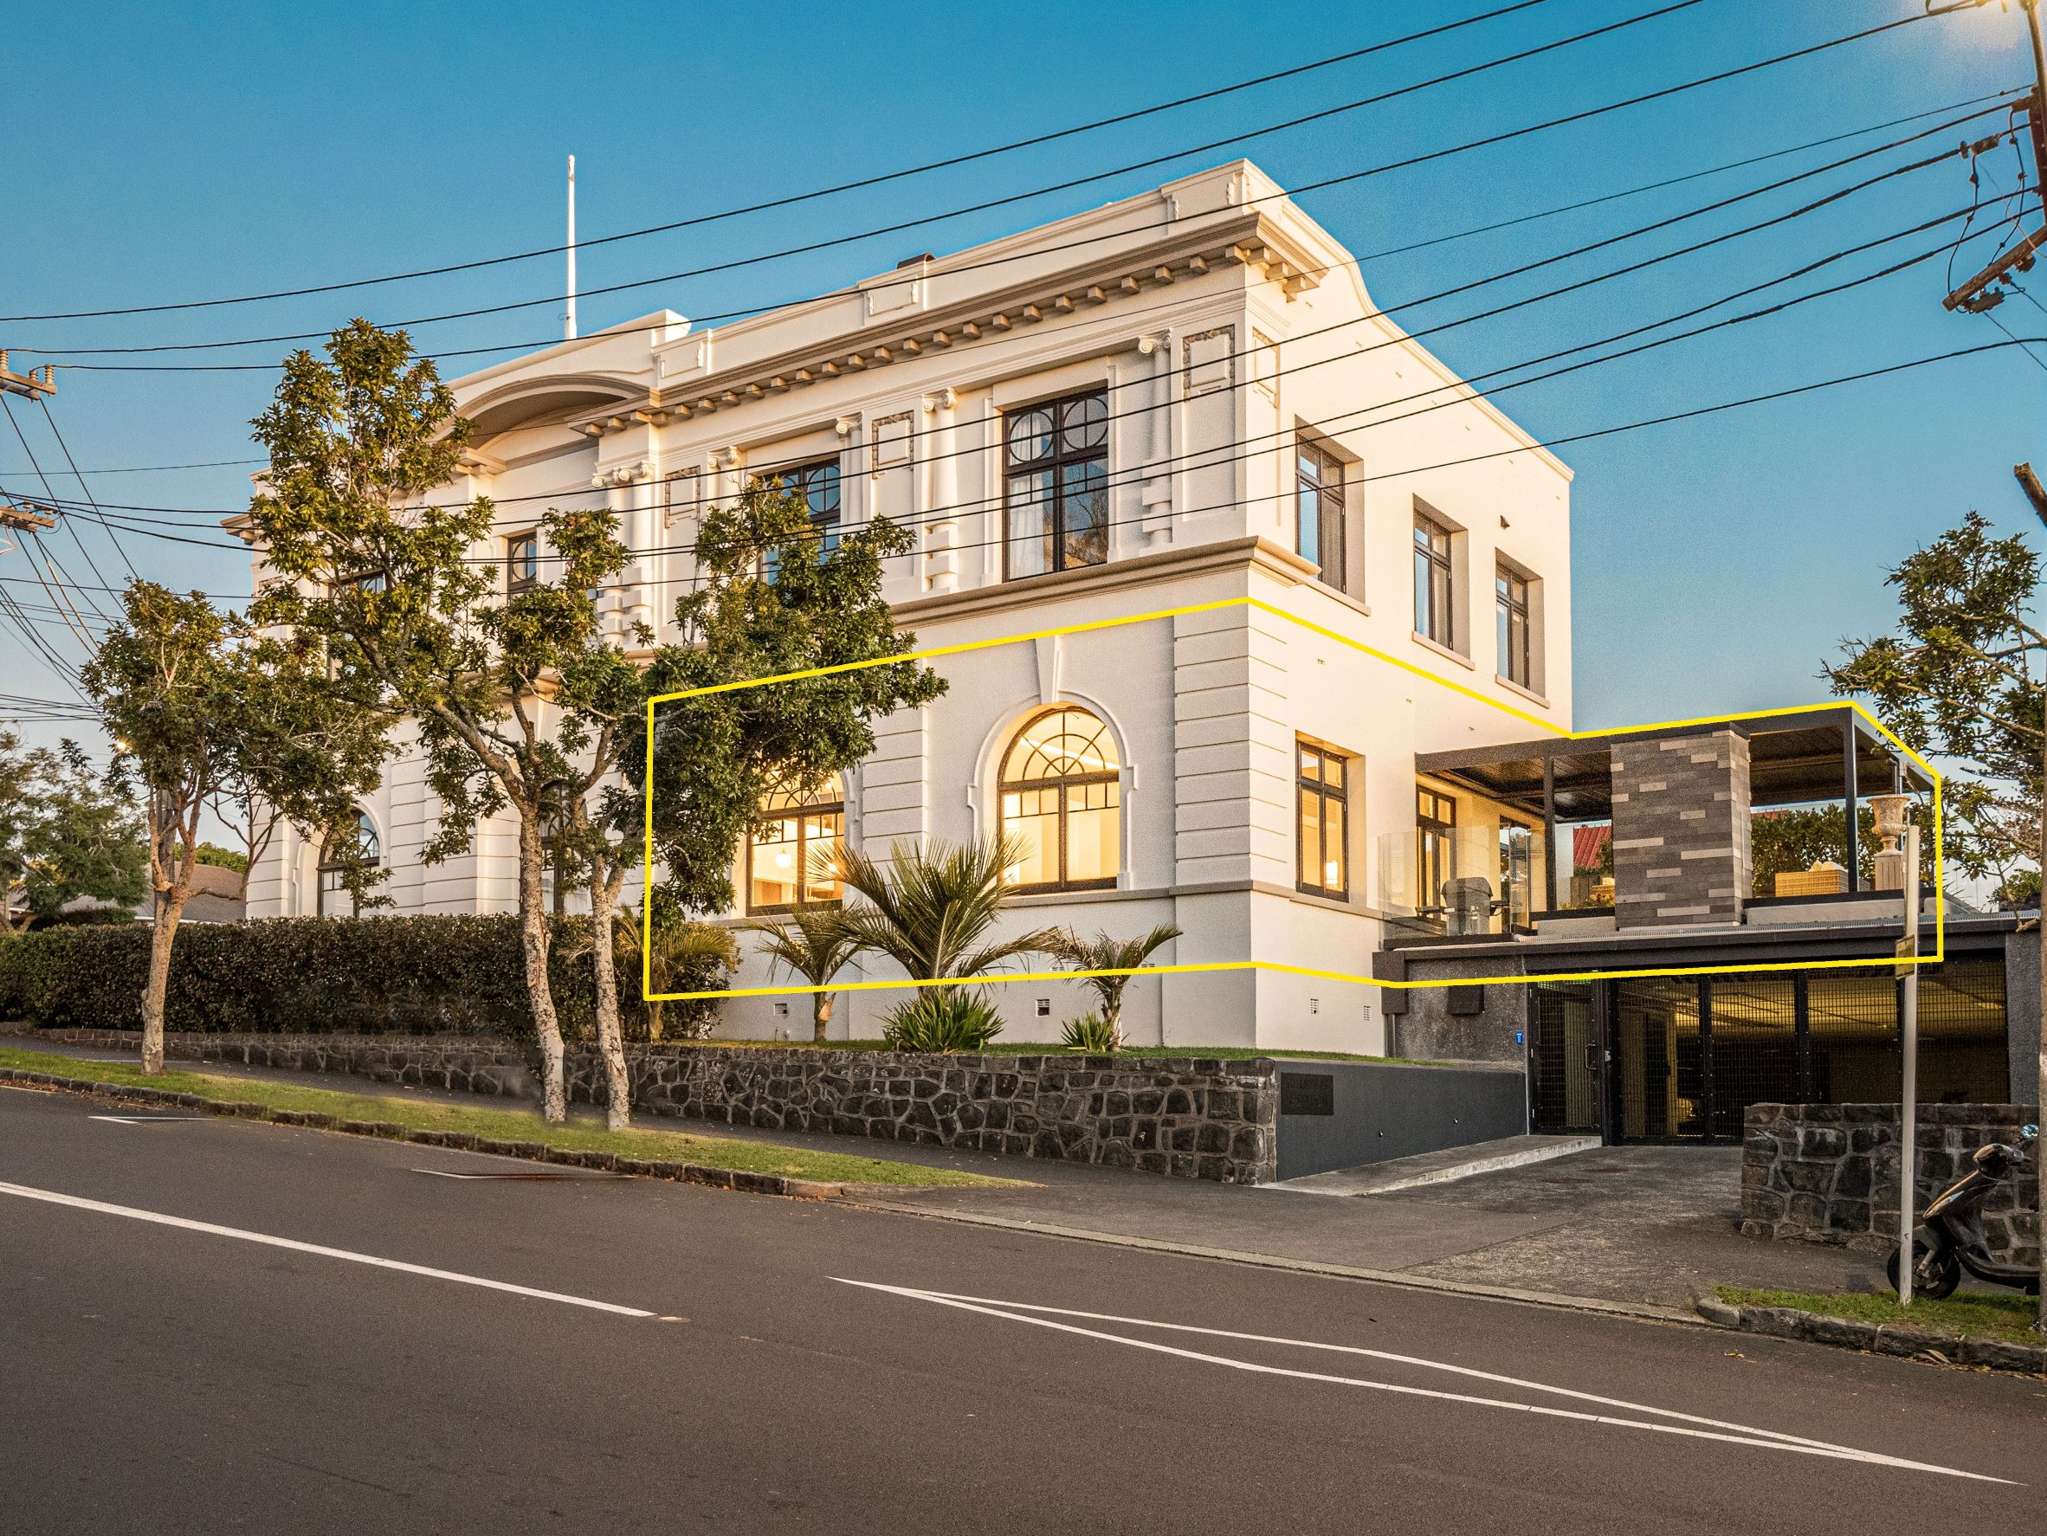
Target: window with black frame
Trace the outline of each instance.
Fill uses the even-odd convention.
[[[1108,415],[1105,391],[1099,390],[1023,407],[1009,413],[1004,424],[1006,576],[1011,579],[1103,563],[1108,555],[1107,457]]]
[[[1496,568],[1496,638],[1499,676],[1523,688],[1533,688],[1530,581],[1504,564]]]
[[[538,535],[536,530],[510,535],[506,540],[507,562],[507,595],[516,595],[534,587],[538,580]]]
[[[1456,875],[1454,844],[1456,824],[1456,803],[1453,797],[1423,786],[1417,786],[1416,861],[1417,883],[1415,902],[1417,913],[1440,916],[1446,903],[1445,887]]]
[[[832,870],[845,834],[845,800],[837,780],[808,796],[776,789],[762,801],[763,819],[748,841],[746,863],[746,909],[749,914],[782,913],[806,906],[834,904],[842,900],[842,886]]]
[[[1297,742],[1297,793],[1298,811],[1297,888],[1304,893],[1340,899],[1348,898],[1348,762],[1343,756],[1304,740]]]
[[[1120,869],[1121,823],[1121,764],[1119,751],[1106,723],[1085,709],[1064,704],[1033,717],[1016,735],[1001,764],[998,787],[1002,833],[1014,842],[1017,857],[1005,872],[1005,885],[1014,893],[1114,888]]]
[[[1418,509],[1414,518],[1414,564],[1415,634],[1448,648],[1455,648],[1453,606],[1452,531]]]
[[[1297,552],[1320,567],[1320,582],[1339,591],[1346,590],[1345,497],[1343,462],[1313,441],[1303,440],[1297,444]]]
[[[841,470],[838,457],[764,471],[757,478],[761,484],[780,488],[802,500],[807,508],[811,526],[817,537],[820,557],[829,557],[838,548],[841,526]],[[764,551],[762,563],[763,572],[771,581],[774,577],[777,561],[775,551]]]
[[[353,828],[341,827],[334,830],[323,844],[317,875],[317,916],[360,915],[359,887],[363,884],[362,876],[378,868],[381,861],[380,839],[368,815],[359,811]],[[352,835],[354,845],[352,857],[347,845]]]

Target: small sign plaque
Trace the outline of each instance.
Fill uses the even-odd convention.
[[[1334,1075],[1327,1073],[1283,1071],[1280,1080],[1280,1115],[1331,1116],[1334,1112]]]

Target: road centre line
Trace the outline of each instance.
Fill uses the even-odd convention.
[[[307,1242],[0,1181],[0,1194],[193,1232],[232,1239],[407,1274],[454,1283],[621,1316],[644,1319],[657,1317],[651,1311]]]
[[[1970,1480],[2017,1486],[2007,1479],[1783,1435],[1777,1432],[1708,1419],[1409,1357],[1350,1347],[1170,1324],[1026,1304],[1002,1302],[836,1277],[830,1277],[853,1286],[1245,1372],[1521,1412],[1549,1418],[1673,1435],[1776,1451],[1890,1467]],[[1485,1378],[1607,1405],[1689,1420],[1689,1424],[1661,1423],[1353,1377],[1262,1364],[1093,1329],[1026,1313],[1043,1312],[1253,1341],[1362,1354]],[[1720,1425],[1716,1430],[1691,1425]]]

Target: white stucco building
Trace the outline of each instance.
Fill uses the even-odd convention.
[[[1374,308],[1347,253],[1252,164],[1240,160],[1096,210],[942,258],[919,257],[830,297],[709,330],[667,311],[468,375],[453,386],[477,433],[451,497],[488,493],[501,508],[493,555],[516,582],[544,510],[602,499],[619,511],[635,561],[603,602],[610,626],[662,625],[690,570],[695,510],[771,473],[805,490],[820,521],[848,529],[884,515],[914,530],[917,553],[890,566],[888,592],[921,647],[952,644],[1233,598],[1259,598],[1306,625],[1244,605],[944,658],[945,697],[879,724],[879,747],[828,804],[793,809],[736,858],[741,906],[771,910],[796,898],[785,878],[812,842],[846,835],[884,853],[893,839],[958,838],[1007,826],[1031,841],[1014,920],[1133,933],[1168,920],[1186,932],[1160,961],[1263,960],[1367,973],[1389,915],[1411,916],[1445,846],[1498,848],[1496,889],[1539,888],[1542,842],[1500,825],[1501,810],[1455,786],[1416,780],[1416,755],[1528,737],[1539,730],[1428,680],[1442,678],[1563,728],[1571,724],[1569,471]],[[1132,1041],[1377,1051],[1387,1043],[1372,989],[1265,972],[1141,978],[1126,1009]],[[436,817],[419,762],[400,757],[362,809],[398,911],[511,911],[516,903],[512,823],[482,828],[472,855],[434,867],[418,859]],[[319,850],[283,835],[249,882],[251,916],[319,911]],[[1049,1038],[1087,1003],[1077,987],[1026,983],[997,987],[1012,1039]],[[723,1033],[806,1035],[804,999],[728,1002]],[[898,992],[843,998],[833,1030],[869,1037]],[[742,985],[769,979],[749,960]]]

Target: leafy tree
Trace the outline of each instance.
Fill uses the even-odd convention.
[[[13,935],[37,921],[51,920],[73,901],[90,900],[130,909],[146,895],[145,854],[139,821],[119,787],[98,774],[77,744],[67,739],[56,752],[41,748],[22,754],[16,734],[0,729],[0,895],[5,897],[0,934]]]
[[[1751,821],[1753,889],[1757,896],[1774,895],[1776,874],[1807,871],[1823,859],[1846,865],[1844,806],[1833,804],[1814,807],[1795,807],[1758,811]],[[1876,832],[1874,808],[1866,804],[1858,806],[1857,872],[1865,888],[1875,879],[1877,854],[1882,843]],[[1915,802],[1909,808],[1910,818],[1922,828],[1921,880],[1931,871],[1931,806]]]
[[[197,849],[197,862],[201,865],[231,869],[246,876],[251,861],[247,853],[227,848],[211,842],[202,842]]]
[[[199,825],[206,807],[238,795],[261,796],[270,815],[309,829],[332,825],[376,779],[382,724],[316,657],[256,634],[237,615],[216,611],[201,592],[180,596],[153,582],[135,581],[122,596],[123,610],[80,675],[118,745],[113,772],[138,786],[144,801],[150,885],[155,894],[150,967],[142,999],[144,1071],[162,1072],[165,993],[174,940],[199,858]]]
[[[1100,1002],[1100,1017],[1112,1051],[1121,1048],[1120,1012],[1132,971],[1144,965],[1153,953],[1179,937],[1184,932],[1172,924],[1159,924],[1141,936],[1122,940],[1102,932],[1088,939],[1071,930],[1063,932],[1048,948],[1050,953],[1071,969],[1087,973],[1082,979],[1096,994]]]
[[[1943,845],[1970,874],[2002,873],[2007,880],[2020,862],[2047,869],[2047,819],[2042,819],[2043,784],[2047,784],[2047,634],[2033,616],[2039,595],[2040,559],[2021,537],[1995,537],[1987,520],[1972,510],[1960,524],[1895,566],[1886,581],[1897,593],[1901,611],[1896,634],[1844,642],[1842,660],[1823,671],[1836,693],[1871,697],[1889,725],[1919,752],[1959,764],[1976,777],[1970,782],[1949,778],[1944,800],[1952,820]],[[2039,1102],[2047,1105],[2047,1040],[2043,1040],[2039,1062]],[[2047,1212],[2047,1155],[2035,1159]],[[2040,1326],[2047,1330],[2047,1284],[2043,1284]],[[2042,1004],[2047,1007],[2047,964],[2041,966]],[[2043,1280],[2047,1280],[2047,1244],[2042,1245]]]
[[[745,926],[761,938],[760,950],[778,967],[782,967],[819,990],[812,994],[813,1042],[826,1043],[834,1002],[831,992],[824,990],[859,951],[859,941],[843,926],[838,909],[825,907],[804,907],[778,919],[760,919]]]

